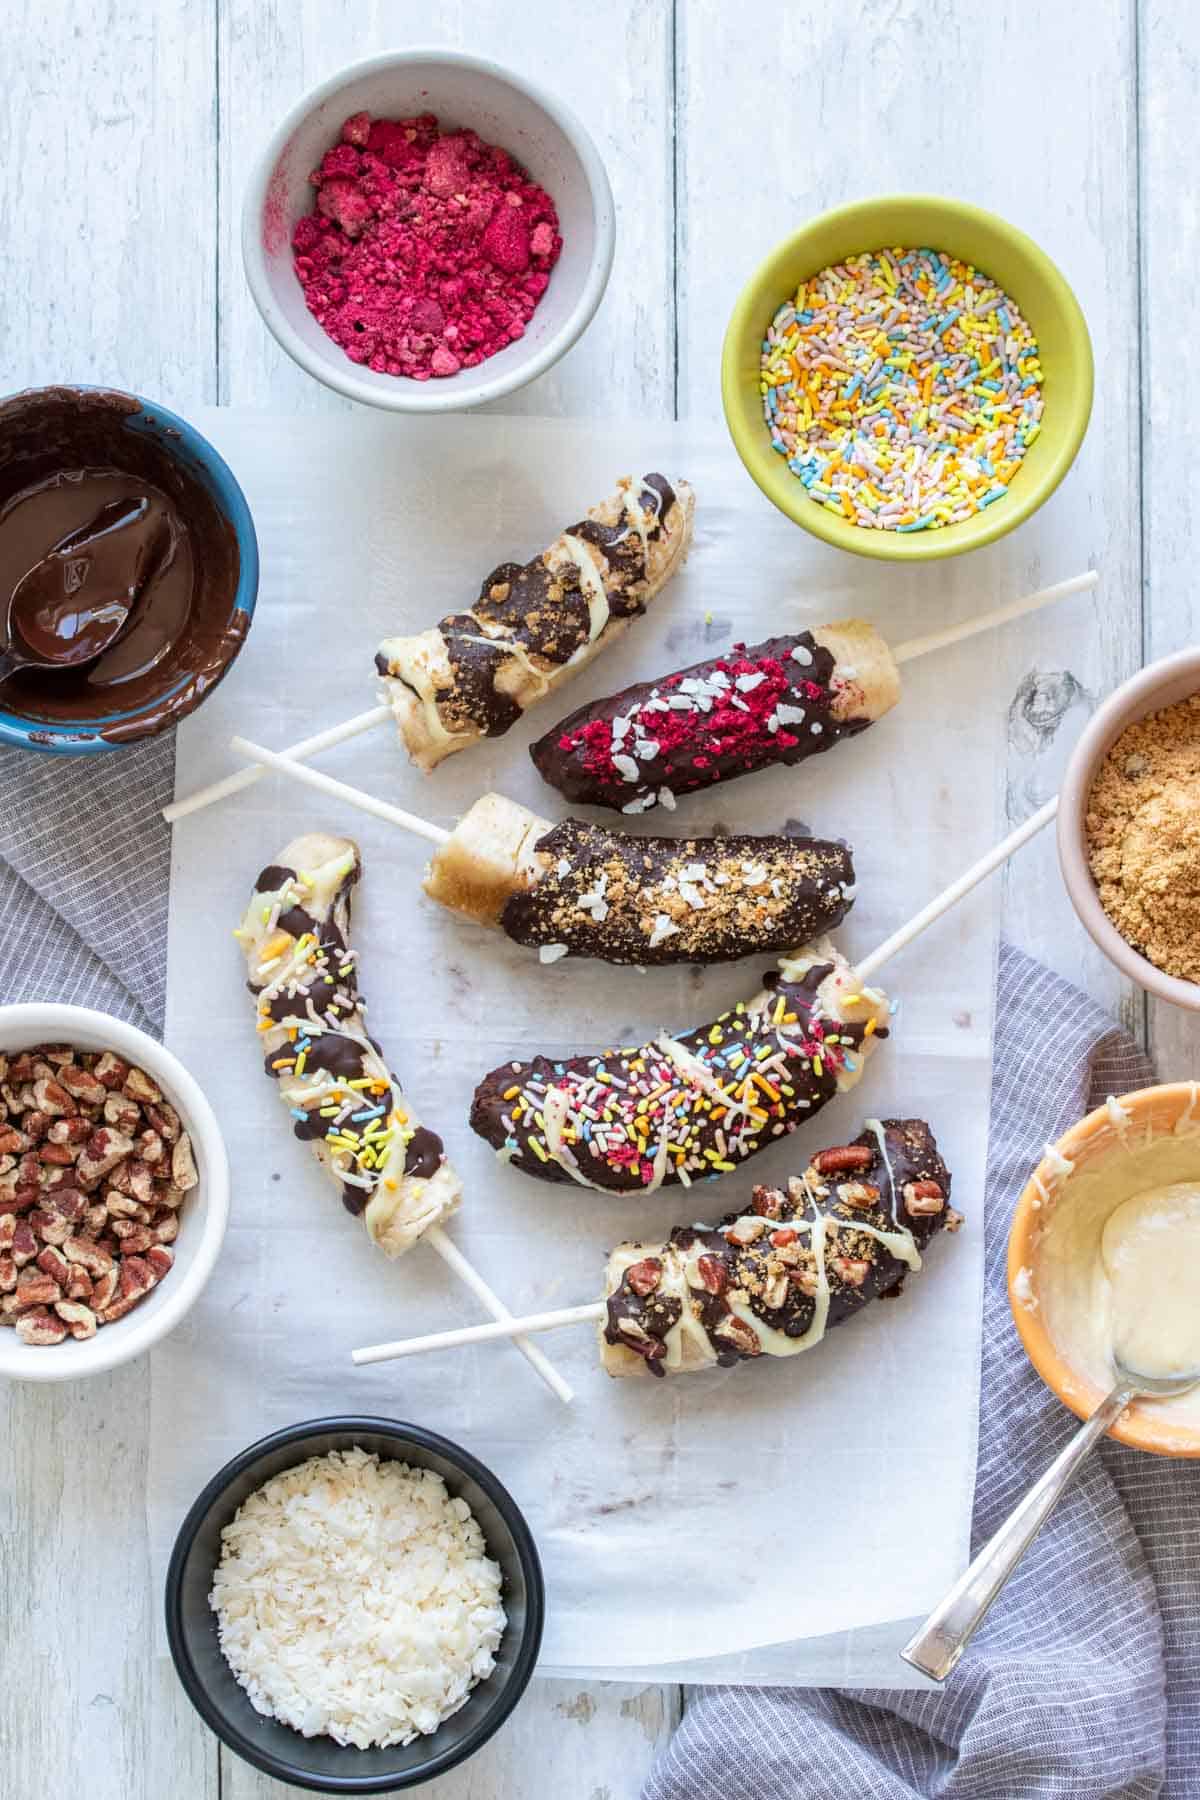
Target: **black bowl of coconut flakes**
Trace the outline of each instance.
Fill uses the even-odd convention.
[[[379,1418],[338,1417],[297,1424],[251,1445],[216,1474],[193,1504],[176,1538],[166,1581],[166,1626],[176,1670],[200,1716],[233,1751],[267,1775],[296,1786],[336,1794],[369,1794],[416,1786],[458,1765],[482,1746],[515,1708],[533,1672],[544,1623],[544,1585],[536,1547],[519,1507],[496,1477],[470,1453],[422,1427]]]

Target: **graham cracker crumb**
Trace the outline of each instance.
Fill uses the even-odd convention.
[[[1126,941],[1166,974],[1200,983],[1200,694],[1130,724],[1112,745],[1097,774],[1088,801],[1085,823],[1090,868],[1105,912]]]

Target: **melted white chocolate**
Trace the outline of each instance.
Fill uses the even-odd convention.
[[[1055,1183],[1038,1214],[1039,1228],[1017,1282],[1017,1300],[1028,1313],[1038,1312],[1072,1378],[1067,1384],[1068,1396],[1091,1405],[1114,1385],[1113,1350],[1149,1375],[1200,1365],[1200,1132],[1196,1123],[1154,1138],[1130,1130],[1130,1116],[1124,1108],[1113,1108],[1109,1142]],[[1200,1428],[1200,1391],[1165,1400],[1135,1403],[1181,1427]]]
[[[1104,1224],[1100,1246],[1101,1262],[1108,1281],[1113,1346],[1123,1365],[1152,1377],[1170,1377],[1200,1368],[1200,1182],[1192,1181],[1149,1188],[1122,1202]]]

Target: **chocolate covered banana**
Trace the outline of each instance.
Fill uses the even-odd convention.
[[[573,955],[642,966],[680,962],[717,962],[786,949],[831,929],[845,916],[855,892],[851,851],[835,842],[784,836],[733,836],[717,839],[634,838],[571,819],[556,826],[497,794],[478,800],[432,858],[423,882],[427,895],[479,923],[498,925],[516,942],[538,948],[543,962]]]
[[[292,840],[260,874],[237,935],[245,956],[249,988],[254,993],[265,1068],[293,1119],[293,1133],[308,1144],[352,1214],[362,1217],[369,1236],[389,1256],[398,1256],[457,1208],[462,1187],[438,1136],[421,1124],[366,1028],[355,957],[348,943],[352,890],[361,873],[361,859],[354,841],[315,833]]]
[[[523,712],[577,674],[639,616],[683,562],[692,530],[693,496],[689,485],[651,472],[638,481],[624,477],[613,494],[559,536],[542,555],[523,565],[504,563],[488,574],[473,605],[419,634],[385,639],[374,660],[407,753],[424,770],[481,739],[505,734]]]
[[[543,779],[573,801],[637,814],[658,805],[673,807],[678,797],[775,764],[790,766],[864,730],[897,703],[900,691],[899,672],[887,645],[869,623],[851,619],[794,635],[775,637],[751,646],[735,645],[730,652],[585,704],[531,746],[530,754]]]
[[[869,1120],[854,1142],[824,1150],[784,1188],[757,1186],[747,1211],[727,1216],[719,1226],[681,1225],[662,1243],[626,1242],[612,1251],[606,1271],[604,1315],[600,1323],[600,1359],[612,1376],[675,1375],[764,1356],[789,1357],[813,1348],[834,1328],[881,1296],[898,1294],[908,1273],[922,1268],[922,1252],[936,1233],[957,1230],[962,1218],[949,1207],[951,1178],[928,1125],[920,1119]]]
[[[829,941],[822,940],[782,959],[758,994],[703,1027],[675,1038],[664,1033],[647,1044],[556,1061],[546,1057],[506,1062],[485,1076],[475,1091],[469,1122],[502,1159],[539,1179],[613,1192],[649,1191],[729,1172],[816,1114],[833,1096],[854,1086],[873,1047],[887,1032],[890,1004],[879,990],[861,987],[851,967]]]

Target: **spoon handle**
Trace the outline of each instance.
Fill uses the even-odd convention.
[[[966,1646],[1017,1565],[1073,1481],[1085,1460],[1134,1396],[1136,1388],[1124,1382],[1114,1388],[1021,1501],[899,1654],[907,1663],[937,1681],[943,1681],[955,1667]]]

